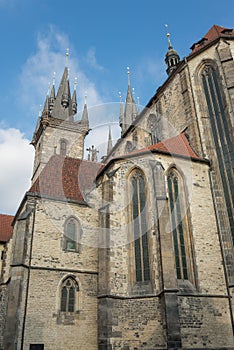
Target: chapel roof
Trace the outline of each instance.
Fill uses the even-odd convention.
[[[0,214],[0,242],[6,242],[11,238],[13,233],[13,229],[12,225],[11,225],[14,218],[14,216],[4,214]]]
[[[183,132],[183,133],[149,146],[141,149],[132,151],[133,152],[128,153],[128,155],[137,155],[143,153],[150,152],[154,152],[172,155],[176,155],[178,156],[191,158],[197,160],[202,160],[195,152],[190,145],[187,137],[185,132]]]
[[[218,25],[213,25],[209,30],[204,36],[204,37],[197,42],[192,45],[190,49],[192,50],[192,55],[195,51],[196,52],[205,46],[212,42],[218,38],[222,37],[226,38],[232,36],[230,37],[234,37],[234,30],[230,28],[223,27]]]
[[[94,186],[95,179],[98,172],[103,165],[99,163],[69,157],[65,157],[58,155],[53,155],[50,159],[35,182],[29,190],[30,193],[36,193],[42,196],[54,197],[64,199],[72,200],[81,202],[85,202],[85,194],[91,191]]]

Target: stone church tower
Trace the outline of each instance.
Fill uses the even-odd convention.
[[[82,117],[77,121],[76,90],[71,96],[67,66],[56,95],[54,84],[47,97],[42,115],[38,121],[32,142],[35,149],[35,158],[31,188],[25,195],[13,221],[13,235],[6,248],[0,284],[0,348],[7,350],[52,350],[72,349],[93,350],[234,349],[233,330],[234,257],[233,252],[234,229],[233,220],[234,114],[234,30],[214,25],[201,40],[192,45],[190,54],[182,60],[172,44],[168,33],[168,50],[165,57],[168,77],[141,112],[137,109],[132,92],[129,71],[126,103],[120,103],[120,117],[121,137],[114,146],[109,132],[107,155],[102,163],[83,159],[85,137],[89,131],[88,110],[85,103]]]

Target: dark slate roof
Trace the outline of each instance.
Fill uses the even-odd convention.
[[[84,194],[88,193],[94,186],[96,176],[100,169],[103,165],[99,163],[68,157],[63,157],[59,155],[53,155],[50,159],[42,171],[40,175],[29,190],[30,193],[37,193],[43,196],[55,197],[63,199],[68,199],[83,202],[85,201]]]
[[[226,37],[224,38],[230,37],[234,37],[234,30],[229,28],[222,27],[217,25],[213,25],[205,35],[202,39],[195,43],[191,46],[192,54],[195,52],[196,52],[205,46],[212,42],[216,39],[222,37]]]
[[[13,228],[11,225],[14,218],[14,216],[4,214],[0,214],[0,242],[5,242],[9,241],[9,240],[12,236],[13,232]]]

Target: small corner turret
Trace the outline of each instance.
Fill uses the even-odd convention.
[[[177,66],[180,61],[180,59],[179,55],[176,50],[174,50],[172,45],[171,42],[170,38],[170,34],[168,31],[166,35],[168,39],[168,50],[165,56],[165,61],[167,65],[167,69],[166,71],[168,75],[172,75],[170,74],[175,70]],[[168,27],[167,24],[166,27]]]

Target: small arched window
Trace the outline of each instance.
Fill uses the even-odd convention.
[[[76,218],[72,217],[71,217],[65,222],[64,235],[63,242],[63,246],[64,250],[69,251],[79,251],[80,244],[80,240],[82,235],[82,231],[81,226],[79,222]]]
[[[186,204],[184,200],[184,191],[182,181],[182,179],[176,171],[173,168],[169,173],[167,178],[169,199],[169,205],[174,248],[176,271],[176,275],[178,279],[185,280],[189,280],[193,283],[194,282],[193,261],[191,243],[190,233],[187,215],[187,209]]]
[[[66,156],[67,152],[67,141],[63,139],[61,140],[60,141],[60,155],[62,156]]]
[[[75,312],[77,308],[76,301],[76,295],[79,290],[78,285],[75,279],[71,277],[67,277],[63,282],[61,286],[61,290],[60,307],[61,312],[66,312],[73,313]]]
[[[131,215],[132,227],[133,231],[134,247],[135,269],[135,276],[136,282],[150,281],[150,271],[149,260],[148,241],[147,222],[146,213],[146,194],[145,183],[143,175],[138,169],[131,177],[132,196]]]
[[[149,135],[149,145],[158,143],[160,140],[159,134],[160,132],[159,127],[160,129],[160,124],[159,126],[160,121],[160,117],[155,115],[156,114],[150,114],[148,118],[147,126]]]

